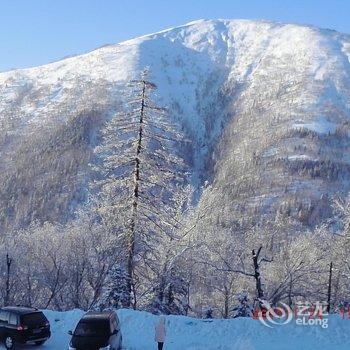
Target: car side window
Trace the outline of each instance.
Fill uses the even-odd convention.
[[[8,312],[1,310],[0,311],[0,322],[3,323],[8,323]]]
[[[10,314],[9,319],[9,324],[12,325],[17,325],[17,315],[15,314]]]
[[[110,326],[111,334],[113,334],[116,328],[115,327],[114,319],[112,317],[110,320]]]

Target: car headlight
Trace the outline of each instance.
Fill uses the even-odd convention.
[[[107,346],[99,349],[100,350],[110,350],[110,348],[111,350],[110,345]]]

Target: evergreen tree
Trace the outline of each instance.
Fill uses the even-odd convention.
[[[102,294],[100,298],[100,302],[98,303],[97,308],[101,310],[112,308],[119,308],[126,304],[128,297],[128,291],[127,287],[128,285],[127,281],[127,277],[124,269],[119,266],[120,265],[115,264],[108,275],[106,283],[104,284],[104,288]]]
[[[190,257],[193,243],[192,240],[192,231],[196,224],[193,225],[193,211],[190,203],[193,195],[193,191],[191,186],[187,186],[177,190],[177,197],[174,202],[174,212],[177,225],[169,233],[160,237],[159,244],[154,254],[156,258],[152,266],[153,277],[152,278],[152,296],[147,309],[154,313],[173,314],[186,314],[188,307],[188,289],[191,272],[191,261]],[[189,223],[192,226],[188,227]]]
[[[239,294],[237,298],[239,304],[232,309],[233,314],[233,318],[240,317],[251,317],[252,315],[252,309],[250,304],[249,297],[247,292],[243,292]]]
[[[213,317],[213,309],[210,307],[206,309],[205,312],[204,318],[207,319],[212,319]]]
[[[138,288],[142,288],[137,282],[141,267],[144,273],[145,267],[151,267],[155,260],[154,253],[159,245],[162,235],[168,235],[177,224],[174,213],[174,205],[179,185],[184,183],[185,173],[183,160],[175,153],[176,145],[183,139],[168,116],[165,109],[157,106],[154,101],[154,93],[157,86],[147,80],[144,72],[140,80],[133,81],[128,85],[129,95],[125,110],[114,115],[103,130],[103,142],[96,148],[96,152],[100,159],[97,169],[101,178],[97,183],[100,190],[100,202],[99,211],[102,219],[112,232],[120,238],[124,256],[123,263],[125,268],[127,287],[127,298],[123,306],[136,308]]]

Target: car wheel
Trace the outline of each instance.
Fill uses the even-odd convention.
[[[13,349],[14,345],[14,341],[12,337],[8,335],[5,337],[4,344],[6,349]]]
[[[39,346],[44,344],[46,342],[44,341],[37,341],[36,340],[35,345]]]

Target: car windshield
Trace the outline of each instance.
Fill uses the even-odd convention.
[[[79,322],[75,330],[74,335],[77,336],[108,336],[110,333],[109,321],[107,320],[94,320],[84,321],[84,320]]]
[[[37,312],[35,313],[22,315],[21,318],[21,323],[29,327],[33,327],[43,325],[48,322],[46,317],[45,317],[43,313],[39,312]]]

